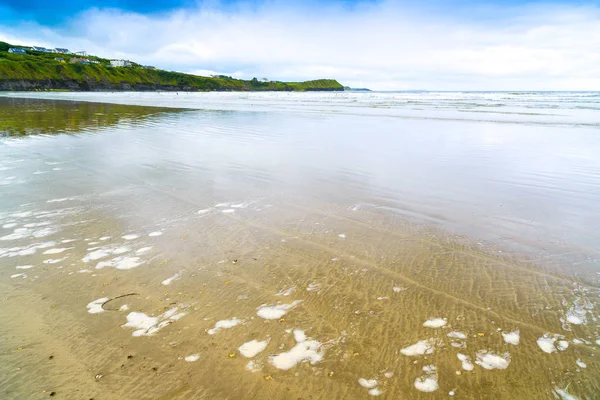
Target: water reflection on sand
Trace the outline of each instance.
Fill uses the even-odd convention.
[[[134,123],[115,122],[72,135],[5,138],[0,151],[0,223],[0,289],[4,324],[0,324],[2,392],[5,398],[46,398],[53,392],[65,398],[392,398],[552,398],[593,397],[599,389],[597,248],[588,237],[594,237],[597,171],[588,157],[598,145],[584,130],[537,131],[531,126],[500,127],[432,121],[381,120],[348,115],[337,117],[226,111],[151,112],[128,105]],[[480,131],[503,140],[504,146],[478,140]],[[548,153],[556,156],[552,164],[542,161]],[[536,143],[542,133],[549,143]]]

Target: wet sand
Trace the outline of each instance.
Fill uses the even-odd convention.
[[[173,163],[200,154],[156,145],[161,167],[138,145],[153,146],[152,128],[162,122],[161,133],[177,126],[183,133],[189,126],[177,116],[170,120],[139,120],[140,128],[118,125],[95,134],[5,140],[1,165],[8,180],[25,182],[2,185],[0,219],[0,294],[2,310],[0,368],[2,398],[55,398],[78,399],[299,398],[426,398],[505,399],[592,398],[600,391],[600,365],[598,361],[598,283],[593,260],[579,268],[564,262],[560,243],[537,248],[533,237],[527,251],[517,251],[526,241],[482,240],[483,234],[465,235],[407,212],[393,212],[385,196],[366,202],[351,184],[334,185],[331,193],[300,188],[297,182],[281,182],[257,169],[243,172],[243,161],[232,155],[233,169]],[[573,260],[585,259],[584,245],[571,247]],[[105,140],[114,144],[97,153],[85,152]],[[246,141],[245,147],[253,146],[250,132],[226,141]]]

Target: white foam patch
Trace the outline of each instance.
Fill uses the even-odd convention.
[[[317,341],[306,337],[303,331],[295,328],[294,335],[297,343],[293,348],[286,352],[276,355],[269,356],[269,362],[275,367],[282,370],[288,370],[294,367],[299,363],[304,362],[309,362],[313,365],[321,361],[323,358],[322,344]],[[302,341],[298,341],[298,339],[303,339]]]
[[[119,270],[126,270],[131,269],[143,264],[139,257],[118,257],[108,261],[101,261],[96,265],[96,269],[101,269],[105,267],[113,267]]]
[[[510,354],[507,352],[501,355],[490,352],[486,350],[480,350],[476,355],[476,359],[475,363],[479,365],[483,368],[490,370],[495,369],[506,369],[509,365],[511,360],[510,358]]]
[[[129,310],[129,306],[126,304],[122,305],[119,309],[119,311],[124,312],[124,311],[128,311]]]
[[[33,268],[33,265],[25,265],[21,266],[17,266],[14,268],[19,269],[25,270],[23,269],[29,269]]]
[[[409,289],[405,287],[393,286],[393,288],[392,288],[394,293],[398,293],[402,291]]]
[[[59,254],[64,252],[65,251],[72,249],[73,248],[52,248],[54,249],[50,249],[43,252],[42,254],[47,255]]]
[[[7,223],[2,226],[2,228],[7,229],[9,229],[17,226],[19,224],[15,223]]]
[[[462,368],[467,371],[471,371],[475,368],[470,357],[466,355],[459,353],[458,352],[457,357],[461,362],[462,364]]]
[[[562,335],[546,333],[541,337],[537,339],[537,343],[541,350],[547,353],[553,353],[558,350],[563,351],[567,349],[569,345]]]
[[[163,232],[159,231],[154,231],[156,232],[152,232],[147,235],[150,237],[155,237],[159,236],[163,234]]]
[[[432,318],[423,323],[424,328],[425,327],[432,328],[439,328],[444,326],[448,323],[446,318]]]
[[[111,239],[111,236],[105,236],[98,239],[101,241],[105,241]]]
[[[566,350],[569,346],[569,345],[568,341],[564,340],[558,340],[556,346],[559,351],[562,351]]]
[[[177,273],[172,276],[166,279],[161,282],[162,285],[169,285],[175,280],[179,279],[181,275],[180,273]]]
[[[518,330],[511,332],[502,332],[502,334],[503,338],[506,343],[514,345],[518,345],[520,341],[520,332],[521,331]]]
[[[378,388],[373,388],[368,391],[368,394],[372,396],[378,396],[382,394],[383,392]]]
[[[44,264],[54,264],[59,263],[69,258],[67,257],[62,257],[64,258],[56,259],[48,259],[43,261]]]
[[[197,211],[198,216],[199,215],[202,215],[210,212],[212,210],[210,209],[204,209]]]
[[[571,307],[566,311],[565,315],[566,321],[570,323],[575,325],[579,325],[587,323],[587,314],[588,310],[592,310],[594,308],[592,303],[582,298],[576,298]]]
[[[369,379],[362,378],[358,379],[358,381],[359,385],[365,388],[371,389],[372,388],[376,387],[378,384],[377,380],[373,379]]]
[[[185,357],[184,360],[187,362],[196,362],[200,357],[200,355],[196,353],[197,354],[192,354]]]
[[[290,310],[296,306],[301,303],[301,300],[297,300],[289,304],[282,304],[271,306],[263,305],[258,308],[257,315],[262,318],[267,319],[279,319],[284,315]]]
[[[87,305],[88,313],[92,314],[101,313],[105,311],[102,307],[102,303],[103,304],[110,299],[105,297],[93,301],[88,304]]]
[[[253,340],[245,343],[241,345],[238,349],[241,355],[247,358],[252,358],[261,352],[265,350],[271,339],[266,340],[262,341]]]
[[[92,261],[93,261],[107,257],[112,253],[108,250],[104,249],[100,250],[97,250],[90,252],[85,256],[81,260],[86,263]]]
[[[152,247],[144,247],[137,250],[136,250],[135,254],[138,255],[142,255],[146,253],[152,249]]]
[[[281,291],[274,295],[277,296],[288,296],[292,294],[295,290],[295,287],[291,287],[287,289],[282,289]]]
[[[229,320],[223,320],[219,321],[215,324],[214,328],[208,330],[207,332],[209,335],[213,335],[219,332],[220,330],[225,329],[229,329],[234,327],[238,325],[243,321],[240,320],[235,317]]]
[[[587,364],[580,359],[578,359],[577,358],[576,363],[579,367],[586,369],[584,368],[587,368]]]
[[[235,211],[235,209],[226,209],[221,211],[223,213],[234,213]]]
[[[133,337],[146,336],[151,336],[153,335],[165,327],[173,323],[187,314],[184,312],[177,313],[179,307],[174,307],[158,317],[152,317],[140,312],[132,312],[127,315],[127,323],[121,326],[128,328],[134,328],[135,330],[132,334]]]
[[[414,383],[414,387],[418,390],[424,392],[433,392],[437,390],[439,386],[438,385],[438,378],[435,366],[431,365],[423,367],[424,375],[415,379]]]
[[[42,229],[31,232],[33,233],[30,235],[36,238],[42,238],[53,234],[59,231],[59,229],[57,228],[51,227],[50,227]]]
[[[447,337],[457,339],[466,339],[467,337],[467,335],[461,332],[455,331],[453,331],[449,333],[448,332]]]
[[[46,203],[54,203],[59,202],[72,201],[77,199],[74,197],[68,197],[66,198],[60,198],[48,200],[47,199]]]
[[[43,226],[47,226],[52,224],[53,223],[49,221],[45,221],[45,222],[36,223],[32,223],[26,224],[25,223],[24,228],[31,228]]]
[[[341,238],[346,238],[346,235],[342,233],[343,234],[339,234],[338,237]]]
[[[322,285],[318,283],[312,283],[307,286],[306,291],[316,291],[320,290]]]
[[[22,277],[20,278],[25,278],[28,276],[24,273],[17,273],[19,274],[15,274],[11,275],[11,278],[17,278]]]
[[[127,235],[122,236],[122,239],[127,240],[134,240],[140,237],[136,234],[129,234]]]
[[[435,351],[435,346],[439,344],[438,339],[430,338],[432,339],[422,340],[410,346],[404,348],[399,351],[406,356],[418,356],[427,354],[431,354]]]

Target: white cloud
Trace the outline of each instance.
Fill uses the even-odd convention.
[[[382,89],[477,90],[600,90],[600,9],[590,6],[542,5],[495,9],[462,10],[453,14],[408,8],[394,1],[362,5],[351,9],[331,6],[317,10],[269,2],[255,9],[241,8],[225,11],[207,7],[148,16],[115,10],[94,9],[77,16],[62,30],[54,30],[29,23],[15,27],[0,27],[0,39],[51,46],[67,46],[109,57],[129,58],[142,63],[173,70],[208,73],[215,71],[238,77],[265,77],[282,80],[297,80],[330,77],[352,86]]]

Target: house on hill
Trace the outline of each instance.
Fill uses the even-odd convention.
[[[53,50],[57,53],[67,54],[71,54],[71,53],[68,49],[62,48],[56,48]]]
[[[113,67],[127,67],[131,66],[131,61],[127,60],[110,60],[110,66]]]
[[[29,49],[32,51],[42,52],[51,53],[55,51],[53,49],[49,49],[42,47],[36,46],[34,46]]]
[[[27,54],[26,50],[21,48],[9,48],[8,52],[10,53],[17,54]]]

